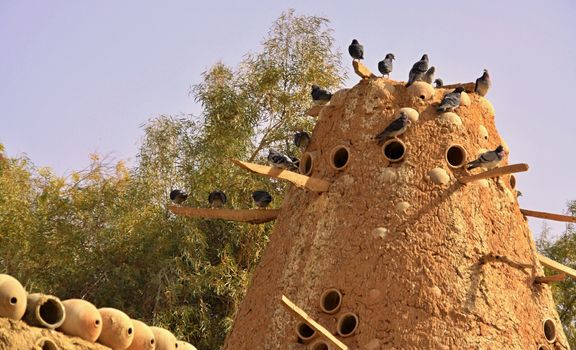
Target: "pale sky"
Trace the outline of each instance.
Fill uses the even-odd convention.
[[[234,67],[248,51],[257,51],[272,22],[286,9],[295,7],[297,14],[316,15],[330,19],[337,46],[344,54],[346,68],[351,65],[346,48],[354,37],[365,46],[365,63],[375,71],[377,62],[391,51],[396,57],[393,79],[406,80],[410,66],[426,52],[438,75],[447,83],[473,81],[486,67],[491,73],[493,86],[487,97],[495,106],[497,127],[511,149],[510,162],[528,162],[530,171],[517,175],[518,188],[524,193],[519,202],[524,208],[562,213],[568,200],[576,199],[574,152],[576,148],[576,116],[571,107],[576,93],[576,4],[573,0],[555,1],[358,1],[337,3],[333,1],[142,1],[56,1],[0,0],[0,140],[9,156],[28,155],[36,165],[52,167],[57,174],[64,175],[87,166],[92,152],[133,161],[142,135],[141,125],[150,118],[163,114],[199,114],[200,108],[188,94],[189,86],[201,81],[201,73],[219,60]],[[539,233],[542,221],[530,218],[532,232]],[[563,230],[564,225],[551,223],[555,233]],[[351,72],[347,87],[359,81]]]

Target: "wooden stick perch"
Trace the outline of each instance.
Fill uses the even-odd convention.
[[[522,163],[500,167],[483,172],[475,175],[467,176],[458,179],[461,183],[465,184],[474,181],[482,179],[490,178],[514,173],[527,171],[529,167],[528,164]]]
[[[521,213],[526,216],[536,217],[539,218],[552,220],[556,221],[567,222],[576,223],[576,217],[572,216],[563,215],[557,214],[535,211],[524,209],[520,209]]]
[[[541,264],[545,266],[555,270],[566,274],[571,277],[571,278],[576,279],[576,270],[573,269],[569,267],[559,263],[540,254],[537,254],[537,257]]]
[[[291,171],[273,167],[236,160],[231,160],[236,164],[243,168],[255,173],[270,177],[272,177],[287,180],[299,187],[304,187],[312,191],[321,193],[327,191],[331,184],[330,182],[316,178],[303,175]]]
[[[288,299],[286,296],[282,295],[282,305],[290,312],[298,318],[305,322],[313,329],[317,332],[321,334],[326,340],[332,344],[338,349],[342,350],[346,350],[349,348],[345,344],[340,341],[325,328],[316,322],[301,309]]]
[[[458,87],[462,87],[464,88],[466,92],[474,92],[475,87],[475,83],[474,82],[470,82],[468,83],[459,83],[447,85],[441,87],[439,88],[446,89],[454,89]]]
[[[358,60],[354,59],[356,60],[353,60],[353,66],[355,73],[361,77],[363,79],[371,78],[376,77],[371,71]]]
[[[268,222],[276,219],[280,212],[280,209],[245,209],[241,210],[229,209],[194,208],[194,207],[170,205],[169,210],[177,215],[190,217],[209,218],[213,218],[257,224]]]
[[[561,274],[557,274],[549,276],[544,276],[536,277],[534,283],[543,284],[541,283],[546,283],[559,282],[563,281],[566,277],[566,273],[559,273]]]

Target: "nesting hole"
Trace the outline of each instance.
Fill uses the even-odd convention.
[[[424,95],[420,95],[420,97],[419,95],[420,99],[425,100],[426,96]]]
[[[399,162],[404,158],[406,149],[404,143],[397,139],[391,139],[384,143],[383,148],[383,152],[385,157],[391,162]]]
[[[62,304],[56,300],[48,299],[39,307],[39,316],[46,324],[51,325],[55,325],[59,323],[63,320],[64,316],[64,310]]]
[[[312,350],[330,350],[330,348],[328,344],[325,341],[321,340],[316,342],[309,348]]]
[[[128,335],[130,335],[134,332],[133,331],[132,327],[129,327],[127,331]]]
[[[314,337],[315,333],[316,333],[315,330],[310,327],[307,323],[302,322],[297,325],[297,326],[296,330],[299,338],[304,341],[308,340]]]
[[[336,170],[340,170],[347,166],[349,159],[349,150],[347,147],[343,146],[337,146],[332,150],[331,155],[331,164]]]
[[[358,316],[353,313],[346,313],[341,316],[338,320],[337,327],[337,333],[343,337],[348,337],[354,334],[357,329],[358,325]]]
[[[155,339],[150,339],[150,343],[152,346],[155,342]]]
[[[548,342],[553,343],[556,339],[556,327],[555,322],[551,319],[546,319],[543,323],[544,333],[545,337]]]
[[[314,159],[311,153],[305,153],[304,154],[301,158],[300,163],[300,173],[306,175],[310,175],[312,171],[314,163]]]
[[[100,325],[100,320],[96,319],[98,320],[95,320],[95,325],[98,326]]]
[[[516,185],[516,179],[514,175],[510,175],[510,177],[509,182],[512,189],[515,189]]]
[[[539,344],[537,347],[537,350],[550,350],[550,348],[548,346],[543,344]]]
[[[447,149],[446,154],[446,159],[450,167],[457,168],[462,167],[466,162],[467,153],[463,147],[459,145],[452,145]]]
[[[342,295],[340,291],[336,289],[329,289],[324,291],[320,299],[320,307],[323,312],[330,314],[336,313],[339,309],[341,305],[342,299]]]
[[[175,343],[175,348],[178,348],[178,343]]]
[[[16,305],[18,301],[17,297],[11,297],[9,302],[10,302],[11,305]]]
[[[42,350],[58,350],[58,347],[52,340],[44,338],[42,339],[41,339],[37,342],[36,346]]]

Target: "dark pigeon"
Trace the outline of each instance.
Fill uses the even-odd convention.
[[[378,69],[380,73],[384,76],[390,77],[388,75],[392,72],[393,68],[393,61],[395,58],[394,54],[390,53],[388,53],[383,60],[378,63]]]
[[[364,49],[362,45],[355,39],[354,39],[348,48],[349,53],[353,59],[357,59],[359,60],[364,59],[363,55],[364,53]]]
[[[188,197],[188,194],[178,189],[175,189],[170,192],[170,199],[176,204],[180,204],[184,202]]]
[[[443,87],[444,84],[442,79],[440,78],[438,78],[434,80],[435,88],[439,88]]]
[[[225,193],[219,190],[214,190],[216,191],[211,192],[208,197],[208,201],[211,207],[214,208],[222,208],[227,201],[227,197],[226,197]]]
[[[257,190],[252,193],[252,197],[257,207],[264,208],[266,207],[270,204],[272,200],[272,196],[267,192],[262,190]]]
[[[375,138],[377,141],[378,145],[382,145],[388,138],[395,137],[400,135],[406,131],[409,124],[410,124],[410,120],[403,111],[401,112],[399,117],[390,123],[382,132],[375,136]]]
[[[409,86],[416,81],[422,80],[422,79],[424,75],[428,70],[428,64],[429,60],[427,54],[424,54],[421,59],[414,64],[409,73],[409,79],[406,85],[407,86]]]
[[[452,111],[460,106],[461,98],[461,93],[465,91],[463,87],[457,87],[454,91],[445,95],[442,100],[439,106],[436,108],[438,112],[443,112]]]
[[[434,65],[427,70],[422,79],[425,82],[431,85],[434,79],[435,69]]]
[[[296,163],[292,160],[297,158],[292,158],[277,151],[271,148],[269,149],[269,153],[267,158],[272,166],[293,171],[297,171],[298,167]]]
[[[475,168],[480,167],[487,169],[487,170],[495,168],[498,164],[503,158],[505,154],[503,146],[499,145],[494,151],[489,151],[482,154],[476,160],[472,161],[467,164],[467,171]]]
[[[313,101],[330,101],[332,94],[326,90],[325,89],[321,89],[320,87],[316,85],[312,85],[312,89],[311,93]]]
[[[491,80],[488,72],[485,68],[481,77],[476,80],[474,92],[481,96],[485,96],[490,88],[491,86]]]
[[[303,150],[307,148],[310,141],[310,136],[307,132],[303,131],[299,131],[294,134],[294,144],[299,148]]]

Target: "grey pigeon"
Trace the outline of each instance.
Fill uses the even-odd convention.
[[[472,161],[467,164],[467,171],[478,167],[482,167],[488,170],[493,168],[497,166],[497,164],[501,161],[505,154],[504,150],[502,145],[500,145],[493,151],[489,151],[482,154],[476,160]]]
[[[180,204],[184,202],[188,197],[188,194],[178,189],[175,189],[170,192],[170,199],[176,204]]]
[[[353,59],[359,59],[357,60],[363,59],[364,49],[362,45],[355,39],[354,39],[350,45],[349,44],[348,51],[349,53]]]
[[[425,82],[431,85],[434,79],[435,69],[434,65],[427,70],[422,79]]]
[[[298,161],[296,158],[292,158],[277,151],[271,148],[269,149],[269,153],[267,158],[272,166],[293,171],[299,170],[297,164],[294,160]]]
[[[475,90],[474,88],[475,93],[481,96],[485,96],[491,86],[491,82],[490,77],[488,72],[485,68],[483,71],[483,75],[479,78],[476,81],[475,86]]]
[[[264,208],[266,207],[270,204],[272,200],[272,196],[267,192],[262,190],[257,190],[252,193],[252,197],[257,207]]]
[[[429,60],[427,54],[424,54],[421,59],[414,64],[409,73],[409,79],[406,85],[407,86],[409,86],[416,81],[421,80],[428,69],[428,62]]]
[[[225,193],[219,190],[214,190],[216,191],[211,192],[208,197],[209,204],[210,204],[212,208],[222,208],[227,201],[227,197],[226,197]]]
[[[377,141],[378,145],[381,145],[389,138],[398,136],[402,134],[406,131],[409,124],[410,124],[410,120],[404,112],[401,112],[398,118],[391,122],[382,132],[375,136],[375,138]]]
[[[307,132],[303,131],[299,131],[294,134],[294,144],[298,147],[303,150],[306,149],[310,141],[310,136]]]
[[[316,85],[312,85],[312,89],[311,93],[313,101],[330,101],[332,94],[326,90],[322,89],[318,86]]]
[[[380,73],[384,76],[389,76],[393,69],[393,61],[395,58],[394,54],[390,53],[388,53],[383,60],[378,63],[378,69]]]
[[[444,84],[442,79],[440,78],[438,78],[434,80],[435,88],[439,88],[443,87]]]
[[[445,95],[442,100],[439,106],[436,108],[438,112],[443,112],[452,111],[460,106],[461,94],[464,90],[464,88],[462,87],[457,87],[454,91]]]

